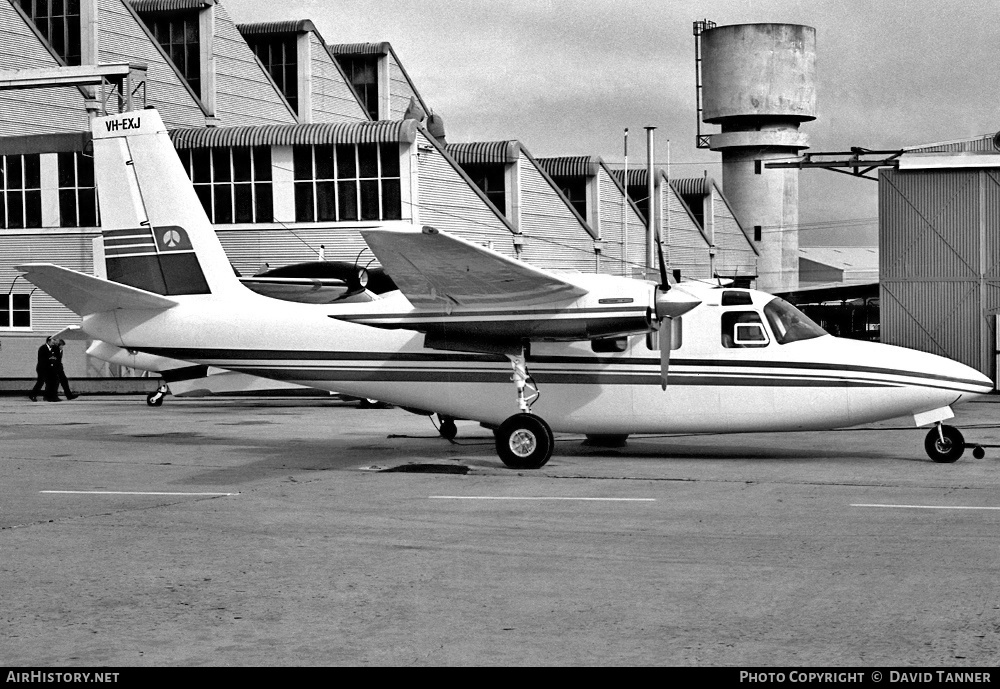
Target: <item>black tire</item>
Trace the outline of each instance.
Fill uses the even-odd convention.
[[[455,421],[449,418],[444,418],[440,420],[439,433],[441,437],[449,441],[454,439],[457,435],[457,427]]]
[[[146,399],[148,406],[158,407],[162,405],[164,397],[164,395],[158,392],[155,392],[148,395]]]
[[[554,447],[554,439],[551,429],[545,421],[538,417],[527,413],[521,413],[510,417],[502,423],[495,433],[497,454],[506,466],[513,469],[538,469],[545,465],[551,457]]]
[[[937,428],[932,428],[926,436],[924,446],[928,456],[936,463],[951,463],[960,458],[965,449],[964,438],[961,432],[955,427],[943,425],[941,429],[944,440],[942,441]]]

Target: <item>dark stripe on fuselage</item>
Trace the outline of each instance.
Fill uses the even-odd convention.
[[[370,382],[504,383],[510,384],[510,371],[493,371],[487,370],[459,371],[443,369],[384,369],[275,367],[234,366],[233,370],[269,378],[292,381],[341,382],[347,381]],[[789,377],[692,375],[670,373],[669,385],[707,387],[731,386],[740,387],[780,387],[867,388],[902,387],[902,384],[883,381],[850,380],[839,378],[795,378]],[[562,373],[564,372],[532,372],[532,377],[538,385],[555,384],[581,385],[590,384],[615,385],[660,385],[660,376],[639,372],[632,374],[596,372]]]
[[[140,351],[166,357],[190,361],[210,361],[223,368],[240,368],[240,362],[281,360],[303,362],[368,361],[390,363],[398,362],[463,364],[500,362],[507,366],[508,360],[500,355],[447,352],[354,352],[263,350],[243,350],[208,348],[179,348],[139,347]],[[978,381],[936,374],[870,366],[754,360],[744,361],[676,358],[671,361],[671,367],[699,367],[721,369],[730,369],[720,373],[739,375],[734,369],[748,369],[748,375],[766,375],[770,377],[781,374],[760,374],[752,371],[763,369],[778,369],[824,372],[843,378],[843,374],[871,374],[885,376],[902,376],[940,383],[951,383],[982,388],[984,384]],[[534,356],[529,354],[527,361],[530,370],[532,365],[560,365],[595,366],[619,365],[659,367],[659,359],[652,357],[639,358],[596,356]],[[223,361],[232,363],[215,363]]]
[[[571,317],[577,317],[586,315],[623,314],[645,315],[648,309],[644,306],[610,306],[585,308],[506,309],[502,311],[492,310],[462,310],[447,314],[439,312],[417,311],[386,313],[376,312],[328,315],[332,318],[347,321],[393,319],[422,321],[434,319],[454,319],[472,317],[493,317],[499,319],[520,319],[526,316],[546,316],[553,315]]]

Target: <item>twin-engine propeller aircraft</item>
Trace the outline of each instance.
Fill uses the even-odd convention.
[[[627,278],[544,271],[430,227],[414,228],[403,223],[360,229],[363,237],[400,290],[360,303],[305,304],[277,300],[252,292],[238,281],[155,110],[94,119],[94,153],[108,280],[47,264],[23,265],[25,276],[82,317],[81,333],[127,350],[233,370],[476,421],[495,430],[497,453],[510,468],[538,468],[551,458],[554,431],[618,438],[637,433],[703,433],[829,429],[912,415],[917,425],[934,425],[924,445],[934,461],[955,461],[965,448],[960,432],[940,422],[952,417],[951,405],[991,392],[992,381],[971,368],[945,358],[891,346],[833,338],[788,303],[762,292],[700,283],[668,284],[662,265],[660,284]]]

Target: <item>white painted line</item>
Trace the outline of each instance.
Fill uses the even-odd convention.
[[[980,506],[960,506],[916,505],[890,504],[851,504],[852,507],[867,507],[890,508],[917,509],[930,509],[953,510],[1000,510],[1000,507]]]
[[[198,492],[150,492],[128,491],[94,491],[44,490],[39,493],[50,494],[81,494],[104,495],[137,495],[160,496],[229,496],[238,495],[238,493]]]
[[[655,502],[657,499],[643,498],[610,498],[588,497],[560,497],[556,496],[542,497],[518,497],[514,496],[510,497],[500,496],[429,496],[429,499],[475,500],[519,500],[532,501],[551,500],[574,501],[603,501],[626,502]]]

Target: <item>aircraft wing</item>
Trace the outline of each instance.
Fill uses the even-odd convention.
[[[455,236],[444,233],[425,225],[421,232],[385,229],[372,229],[360,231],[366,242],[401,291],[415,308],[449,312],[456,307],[497,307],[514,303],[529,304],[576,299],[587,294],[587,290],[530,265]]]
[[[118,309],[164,309],[175,306],[177,302],[169,298],[126,285],[113,282],[48,263],[19,265],[15,268],[24,273],[24,277],[80,316]]]

